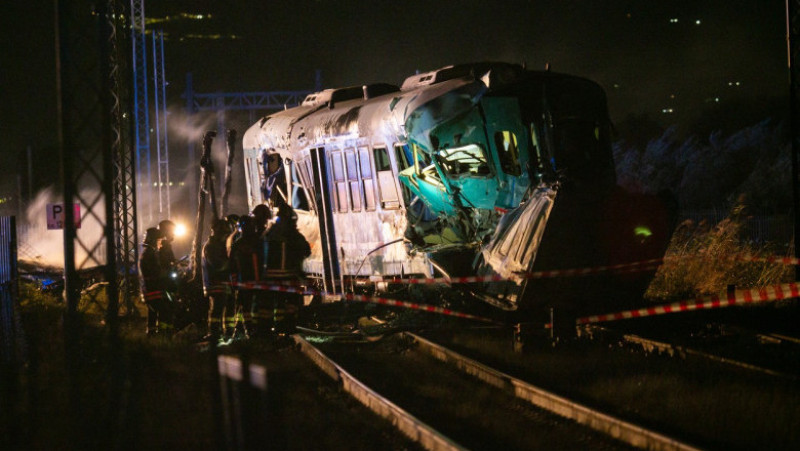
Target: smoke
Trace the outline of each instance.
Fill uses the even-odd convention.
[[[47,187],[38,193],[26,210],[23,223],[18,225],[19,260],[28,261],[37,265],[64,268],[64,252],[63,229],[47,230],[47,204],[63,204],[63,196],[52,187]],[[78,269],[87,269],[105,264],[105,256],[106,248],[103,229],[105,221],[103,196],[97,190],[83,189],[75,201],[80,205],[81,223],[75,242],[75,264]],[[78,199],[83,199],[93,204],[91,209]]]
[[[200,171],[199,161],[202,154],[202,140],[205,133],[212,130],[218,132],[212,143],[211,155],[215,170],[217,201],[220,205],[227,162],[226,130],[230,128],[237,131],[237,139],[231,177],[232,181],[228,202],[228,213],[242,214],[248,211],[244,176],[242,148],[242,138],[246,130],[261,117],[250,112],[234,111],[216,112],[206,111],[187,115],[184,110],[169,112],[170,158],[177,163],[170,172],[184,182],[181,186],[197,189],[195,183],[199,181]],[[185,197],[192,206],[196,205],[198,195],[197,191],[187,191]],[[186,151],[193,144],[193,155]]]

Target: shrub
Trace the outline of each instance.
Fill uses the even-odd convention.
[[[744,205],[740,202],[731,211],[728,217],[715,225],[702,221],[698,223],[688,220],[680,224],[673,235],[662,265],[645,293],[647,299],[657,301],[669,301],[722,293],[731,285],[741,289],[761,287],[791,281],[794,267],[780,264],[756,261],[737,261],[735,257],[745,255],[760,257],[771,257],[778,247],[775,243],[755,244],[742,239],[743,232],[747,218]]]

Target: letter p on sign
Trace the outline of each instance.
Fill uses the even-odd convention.
[[[47,226],[48,230],[63,229],[65,221],[64,204],[47,204],[46,208],[47,214]],[[74,224],[76,229],[79,229],[81,225],[80,208],[80,204],[72,204],[73,208]]]

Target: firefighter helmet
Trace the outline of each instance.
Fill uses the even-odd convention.
[[[143,241],[144,241],[144,244],[151,245],[155,245],[158,240],[164,238],[163,234],[158,228],[153,227],[146,229]]]

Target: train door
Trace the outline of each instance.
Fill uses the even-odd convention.
[[[323,263],[323,286],[325,291],[329,293],[336,292],[336,284],[341,275],[338,256],[333,214],[333,207],[331,201],[334,195],[332,188],[333,184],[329,178],[329,170],[324,147],[310,149],[310,158],[314,189],[313,196],[316,202],[316,209],[318,216]]]

